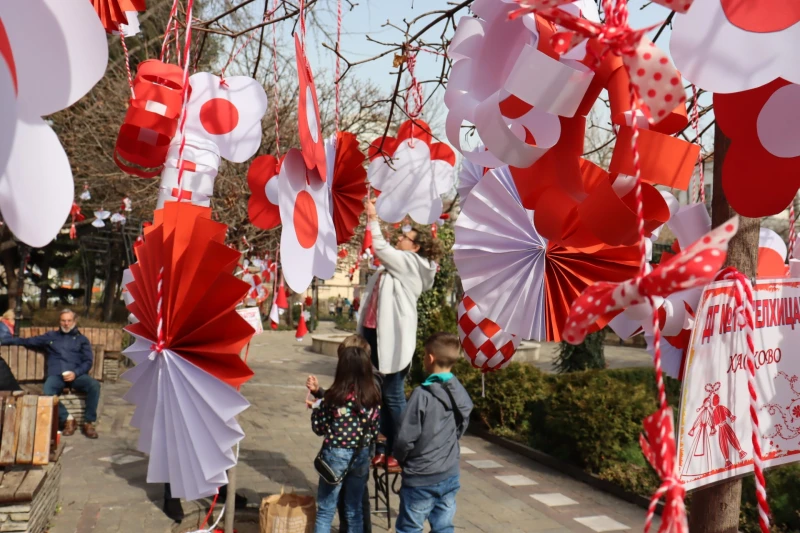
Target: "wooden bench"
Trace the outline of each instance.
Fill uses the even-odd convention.
[[[105,379],[109,381],[116,381],[120,375],[122,364],[122,352],[125,342],[125,333],[120,327],[92,327],[82,328],[78,327],[81,334],[85,335],[93,346],[100,345],[104,346],[104,358],[101,370]],[[56,327],[33,326],[20,328],[19,333],[20,337],[25,338],[41,335],[49,331],[57,329]]]
[[[58,397],[27,395],[20,392],[12,393],[0,392],[0,471],[0,530],[39,533],[45,532],[55,511],[59,496],[61,473],[60,456],[64,445],[59,443],[58,428]]]
[[[44,353],[32,350],[22,346],[0,346],[0,357],[6,362],[19,383],[25,388],[26,384],[43,384],[46,376],[46,357]],[[82,424],[85,416],[86,394],[66,388],[60,399],[78,425]],[[104,381],[103,365],[105,358],[105,347],[101,345],[93,345],[94,363],[88,374],[100,382]],[[101,404],[102,402],[102,387],[101,389]]]

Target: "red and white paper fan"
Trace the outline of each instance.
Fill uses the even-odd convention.
[[[337,248],[335,231],[329,205],[329,193],[326,183],[320,180],[316,173],[307,169],[299,150],[291,149],[286,155],[281,166],[278,180],[280,210],[282,225],[280,249],[283,275],[286,282],[293,291],[301,293],[306,290],[315,276],[321,279],[329,279],[335,274]]]
[[[363,166],[364,154],[359,150],[358,141],[353,133],[339,132],[325,140],[327,170],[328,174],[327,181],[331,195],[331,210],[338,245],[348,242],[355,233],[355,229],[359,224],[360,217],[364,210],[364,199],[367,194],[366,171]]]
[[[312,71],[298,32],[295,36],[296,64],[299,80],[298,125],[302,156],[308,169],[317,171],[322,181],[327,179],[325,146],[321,131],[321,127],[318,101]]]
[[[277,227],[280,223],[280,212],[278,198],[278,185],[279,161],[272,155],[262,155],[253,160],[248,170],[247,179],[251,195],[248,201],[248,216],[251,223],[260,229],[267,230]]]
[[[504,331],[494,322],[484,316],[476,304],[469,296],[465,295],[459,305],[458,310],[458,332],[462,347],[472,366],[484,372],[499,370],[506,367],[515,353],[521,339]]]
[[[0,2],[0,209],[3,219],[17,238],[34,247],[42,247],[53,239],[69,216],[74,196],[73,178],[69,162],[60,141],[50,126],[41,118],[69,107],[87,93],[104,74],[108,59],[107,37],[90,2],[66,2],[62,0],[26,0],[22,2]]]
[[[458,175],[457,186],[457,191],[463,205],[472,189],[480,180],[488,170],[486,167],[473,163],[469,159],[464,158],[461,163],[461,168]]]
[[[375,205],[380,218],[390,223],[399,222],[409,215],[417,223],[425,225],[433,224],[442,213],[443,203],[441,197],[453,189],[455,154],[449,146],[443,143],[434,142],[428,125],[421,120],[410,120],[403,123],[398,130],[397,138],[389,137],[376,139],[369,148],[370,162],[368,173],[371,186],[381,192]],[[387,163],[383,153],[377,149],[382,146],[381,150],[391,158],[391,166]]]
[[[262,85],[252,78],[245,76],[231,76],[223,79],[210,73],[200,72],[189,77],[191,92],[186,108],[186,123],[183,138],[179,135],[174,138],[169,149],[165,166],[162,172],[158,204],[159,208],[167,201],[187,201],[200,205],[209,206],[221,158],[239,164],[254,156],[261,142],[262,132],[261,120],[267,109],[267,97]],[[182,157],[182,173],[177,166]],[[185,143],[181,157],[181,146],[185,137]]]
[[[91,0],[95,10],[106,32],[111,33],[121,33],[125,36],[132,36],[138,34],[140,29],[137,12],[146,10],[145,0]]]

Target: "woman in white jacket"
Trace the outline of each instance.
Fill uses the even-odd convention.
[[[416,346],[417,314],[417,302],[422,292],[432,288],[437,268],[436,261],[441,253],[441,246],[431,235],[429,230],[413,230],[403,233],[399,238],[395,248],[385,241],[379,225],[373,200],[365,206],[372,234],[374,251],[382,267],[370,277],[363,297],[358,327],[359,332],[371,345],[373,363],[384,377],[382,388],[381,431],[387,440],[385,449],[379,445],[373,464],[379,465],[386,461],[391,468],[397,467],[397,463],[391,455],[396,429],[406,404],[404,382],[410,366]]]

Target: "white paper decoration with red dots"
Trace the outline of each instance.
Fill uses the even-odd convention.
[[[510,362],[522,338],[511,335],[504,331],[494,322],[486,318],[472,299],[465,295],[458,307],[458,332],[462,347],[472,366],[479,369],[483,372],[495,371],[506,367]]]
[[[278,178],[280,215],[282,224],[280,256],[284,278],[291,289],[296,292],[303,292],[308,288],[314,276],[323,279],[330,279],[335,274],[337,251],[336,235],[329,205],[329,193],[326,183],[320,180],[316,171],[308,171],[300,150],[292,149],[286,154]]]

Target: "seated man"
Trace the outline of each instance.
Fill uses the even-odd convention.
[[[28,338],[13,337],[1,343],[5,345],[21,345],[28,348],[44,350],[47,360],[47,373],[43,394],[48,395],[60,395],[68,385],[71,389],[87,393],[85,419],[82,431],[87,438],[96,439],[98,435],[94,426],[100,394],[100,383],[88,375],[94,360],[90,342],[76,327],[76,314],[71,310],[65,309],[60,312],[60,329],[48,332],[39,336]],[[74,434],[77,425],[63,404],[59,402],[59,419],[63,436],[70,436]]]

